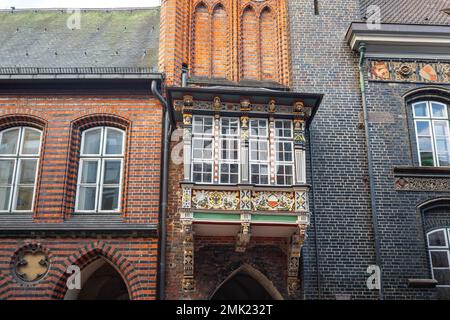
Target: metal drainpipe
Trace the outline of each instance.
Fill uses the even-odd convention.
[[[375,187],[373,159],[371,145],[371,137],[369,125],[369,119],[366,96],[365,75],[365,61],[366,47],[365,43],[361,43],[359,47],[360,58],[359,61],[360,85],[362,100],[365,134],[367,153],[370,188],[372,218],[375,246],[375,253],[377,266],[380,268],[380,280],[379,299],[384,301],[383,282],[383,271],[380,247],[378,220],[378,214],[376,198],[376,191]]]
[[[320,300],[322,295],[321,292],[320,266],[319,257],[319,251],[318,253],[319,248],[317,232],[316,216],[315,203],[315,183],[313,170],[314,164],[312,153],[312,147],[311,132],[310,128],[307,129],[308,135],[309,146],[310,168],[311,179],[311,183],[312,213],[312,217],[314,226],[314,230],[315,242],[314,240],[315,248],[315,253],[317,273],[317,277],[318,299]]]
[[[158,257],[159,261],[158,268],[158,296],[160,300],[164,300],[165,296],[165,277],[166,243],[166,237],[167,233],[166,228],[167,211],[168,197],[169,152],[170,150],[170,134],[172,130],[173,118],[171,118],[171,112],[167,101],[157,89],[157,81],[152,81],[151,88],[152,93],[154,94],[163,105],[163,114],[164,118],[163,131],[163,140],[162,161],[160,191],[160,199],[161,203],[159,217],[159,242]]]

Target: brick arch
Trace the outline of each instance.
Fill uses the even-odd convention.
[[[10,275],[4,275],[2,271],[0,269],[0,300],[6,300],[10,298],[9,291],[10,284],[12,280],[12,276]]]
[[[69,140],[69,160],[68,160],[65,174],[63,210],[65,217],[70,216],[74,209],[76,193],[76,188],[78,169],[78,160],[80,149],[81,139],[81,135],[84,130],[99,126],[103,126],[114,127],[125,131],[126,136],[125,151],[126,151],[130,148],[131,140],[131,121],[124,117],[116,114],[108,113],[89,113],[91,114],[84,115],[71,122]],[[126,209],[127,179],[124,179],[125,183],[123,191],[122,208],[123,208],[122,212],[125,213]],[[124,173],[124,177],[127,177],[128,167],[127,157],[125,157]]]
[[[449,104],[450,100],[450,89],[438,86],[424,86],[419,88],[415,88],[404,93],[403,97],[407,103],[411,103],[423,99],[434,100],[432,99],[440,100]]]
[[[35,128],[44,131],[47,125],[47,121],[43,118],[30,113],[31,114],[23,113],[18,113],[16,114],[6,114],[0,116],[0,131],[10,128],[20,126],[26,126]]]
[[[221,281],[219,285],[210,292],[208,296],[210,300],[219,289],[231,279],[235,276],[240,273],[244,273],[249,276],[255,280],[271,295],[274,300],[283,300],[283,297],[276,287],[269,278],[256,268],[248,263],[243,263],[236,268],[226,277]]]
[[[64,268],[66,268],[71,265],[77,265],[82,270],[97,259],[102,258],[106,259],[117,271],[121,276],[127,287],[131,299],[135,299],[139,296],[139,292],[143,291],[143,289],[136,271],[131,263],[115,248],[102,241],[91,243],[84,247],[74,254],[67,258],[60,268],[49,271],[57,281],[52,291],[52,298],[62,300],[64,297],[67,291],[66,283],[69,276]]]

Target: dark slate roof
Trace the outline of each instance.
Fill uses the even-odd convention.
[[[361,12],[363,19],[367,17],[367,8],[371,5],[379,6],[381,10],[382,23],[416,24],[443,25],[450,25],[450,15],[444,12],[444,10],[449,9],[450,11],[450,0],[361,0]]]
[[[159,29],[160,7],[141,9],[81,9],[80,29],[72,29],[67,26],[67,22],[71,14],[64,9],[32,9],[0,11],[0,68],[11,67],[44,67],[63,68],[86,67],[104,68],[108,67],[131,68],[150,68],[157,72],[157,65],[159,42]]]

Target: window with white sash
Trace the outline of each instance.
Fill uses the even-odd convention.
[[[42,131],[28,127],[15,127],[0,132],[0,212],[31,212],[34,207],[34,203],[39,162],[41,149]]]
[[[220,119],[220,135],[219,142],[220,146],[219,167],[219,175],[220,183],[227,184],[235,184],[239,183],[240,177],[240,129],[239,118],[226,118],[224,117]]]
[[[193,183],[208,184],[215,183],[229,185],[244,183],[263,186],[271,184],[272,180],[275,180],[275,185],[284,186],[290,186],[295,184],[293,124],[292,120],[276,120],[272,122],[263,118],[252,118],[248,120],[248,129],[243,130],[241,126],[242,119],[238,117],[221,117],[215,120],[213,116],[194,115],[192,124],[191,159],[191,179]],[[248,140],[248,147],[243,143]],[[213,172],[216,167],[217,173]],[[272,146],[270,141],[274,141]]]
[[[430,231],[427,235],[428,247],[432,273],[433,278],[438,281],[438,286],[450,286],[450,253],[449,249],[450,229],[446,228]]]
[[[199,183],[213,183],[214,146],[214,139],[213,135],[214,127],[214,121],[212,116],[194,116],[193,121],[192,153],[192,181]]]
[[[288,120],[275,120],[275,136],[276,170],[276,185],[290,185],[294,184],[294,156],[293,133],[292,121]]]
[[[249,123],[250,127],[250,133],[249,146],[250,150],[249,154],[250,174],[250,183],[258,185],[268,185],[270,182],[270,173],[269,169],[270,165],[269,148],[269,131],[267,119],[251,119]]]
[[[433,166],[435,167],[450,166],[450,136],[449,123],[448,106],[443,103],[432,101],[423,101],[412,104],[416,137],[419,160],[421,166]]]
[[[125,132],[119,129],[110,127],[95,127],[82,133],[77,189],[76,206],[76,212],[83,212],[91,213],[100,212],[116,212],[120,211],[122,188],[122,180],[124,160],[125,136]]]

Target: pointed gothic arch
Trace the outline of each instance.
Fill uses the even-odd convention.
[[[261,80],[272,81],[276,81],[277,57],[278,56],[277,41],[273,39],[277,39],[277,31],[276,20],[273,11],[270,7],[267,6],[262,9],[259,19],[260,51],[260,60],[261,68],[260,72],[261,76]]]
[[[220,284],[210,296],[210,300],[230,300],[228,299],[237,300],[283,300],[283,297],[271,281],[261,272],[248,264],[244,264],[234,271]]]
[[[243,10],[241,22],[241,61],[242,61],[241,68],[241,80],[259,80],[259,57],[258,42],[259,38],[258,21],[255,9],[250,4]]]
[[[66,284],[69,276],[71,276],[67,272],[67,267],[74,265],[80,268],[81,272],[92,263],[99,259],[103,259],[113,267],[121,277],[126,285],[130,299],[136,299],[143,289],[140,282],[140,277],[136,275],[136,272],[132,264],[116,249],[114,249],[106,243],[100,241],[96,243],[92,243],[81,249],[76,253],[68,258],[63,264],[64,268],[61,267],[57,269],[50,270],[49,276],[59,280],[54,287],[53,290],[52,298],[61,300],[65,298],[68,289]]]

